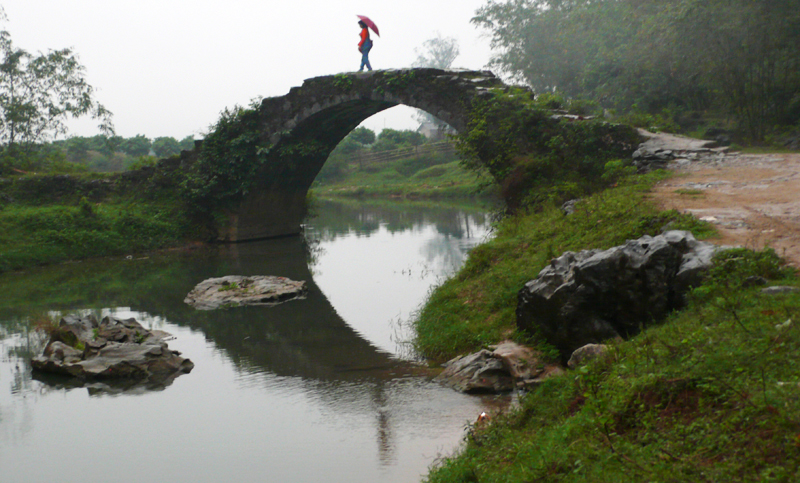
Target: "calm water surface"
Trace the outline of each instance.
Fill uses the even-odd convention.
[[[399,207],[324,203],[306,227],[306,239],[288,238],[187,253],[76,263],[0,276],[0,482],[141,482],[149,479],[176,482],[417,482],[437,457],[451,453],[463,437],[465,424],[486,408],[496,410],[510,403],[507,398],[467,397],[429,381],[406,342],[411,335],[408,321],[433,285],[459,268],[468,250],[486,237],[487,219],[481,210],[404,205]],[[32,374],[27,360],[42,350],[45,340],[30,328],[37,322],[77,312],[137,318],[144,326],[165,330],[176,336],[169,344],[195,363],[195,369],[164,387],[90,385],[78,386],[65,379]],[[220,311],[199,312],[183,304],[183,298],[200,280],[230,274],[283,276],[309,282],[309,298],[273,307],[249,307]]]

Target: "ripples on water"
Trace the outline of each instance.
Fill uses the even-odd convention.
[[[104,260],[65,265],[0,276],[4,291],[0,299],[0,465],[3,482],[72,481],[144,481],[151,478],[177,482],[322,481],[417,481],[437,456],[450,453],[462,437],[465,424],[488,406],[504,406],[508,399],[466,397],[427,380],[408,347],[409,319],[433,285],[453,273],[463,262],[466,252],[486,235],[485,215],[477,210],[421,208],[412,205],[393,210],[364,205],[324,204],[306,227],[308,242],[293,238],[237,245],[215,251],[143,257],[137,260]],[[169,344],[197,364],[191,374],[178,377],[169,387],[77,386],[65,379],[32,375],[27,361],[43,349],[44,338],[30,328],[34,321],[77,312],[137,318],[145,327],[165,330],[176,336]],[[250,307],[204,313],[182,304],[183,296],[202,279],[231,274],[275,274],[309,282],[309,298],[270,308]]]

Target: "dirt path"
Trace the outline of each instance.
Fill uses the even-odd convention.
[[[744,155],[734,153],[687,162],[670,162],[669,168],[677,172],[677,176],[660,184],[654,191],[654,199],[663,209],[676,209],[682,212],[688,212],[715,225],[720,233],[720,238],[711,241],[723,245],[733,245],[759,249],[768,246],[772,248],[794,266],[800,268],[800,153],[790,154]]]

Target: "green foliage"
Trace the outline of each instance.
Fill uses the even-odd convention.
[[[473,249],[460,272],[434,290],[414,323],[417,335],[415,346],[422,355],[439,360],[445,360],[499,341],[512,335],[518,338],[524,336],[515,332],[515,310],[518,291],[555,257],[568,250],[575,251],[592,248],[608,248],[645,235],[657,235],[667,228],[690,230],[701,239],[714,234],[711,225],[676,211],[659,212],[646,198],[648,190],[663,175],[655,173],[644,177],[636,176],[618,181],[618,186],[588,197],[575,205],[575,212],[568,217],[557,207],[545,207],[536,213],[519,214],[505,218],[497,225],[493,239]]]
[[[417,146],[424,144],[426,140],[425,136],[418,132],[409,130],[398,130],[387,128],[381,131],[371,148],[372,152],[379,152]]]
[[[261,141],[258,111],[254,108],[244,108],[237,106],[232,109],[226,109],[222,112],[219,120],[212,126],[201,147],[198,161],[190,169],[183,184],[184,196],[200,211],[209,211],[232,204],[241,199],[255,181],[255,174],[266,161],[269,148]],[[284,147],[285,150],[300,149],[298,146]]]
[[[539,96],[537,100],[528,92],[519,90],[506,94],[498,94],[475,101],[471,109],[469,127],[456,137],[457,145],[467,167],[487,170],[502,188],[502,195],[509,209],[513,211],[526,206],[540,206],[547,201],[558,202],[582,196],[607,185],[609,177],[603,178],[607,162],[616,159],[627,159],[639,140],[636,132],[628,127],[593,121],[573,121],[565,119],[553,119],[552,113],[542,107],[564,107],[563,101],[555,96]]]
[[[78,61],[76,54],[71,49],[50,50],[46,53],[32,54],[15,46],[12,41],[9,32],[3,29],[0,33],[0,54],[2,58],[0,65],[0,145],[4,151],[8,150],[13,158],[33,145],[66,133],[66,120],[71,117],[90,116],[100,121],[100,129],[107,134],[113,133],[111,113],[93,99],[93,89],[84,79],[84,68]],[[0,11],[0,22],[6,20],[4,12]]]
[[[219,292],[228,291],[238,290],[239,286],[237,282],[229,282],[231,283],[225,282],[218,290]]]
[[[336,87],[343,90],[348,90],[352,88],[353,82],[352,78],[346,74],[338,74],[334,76],[333,82]]]
[[[521,482],[534,481],[584,482],[589,481],[637,482],[642,481],[794,481],[800,468],[800,443],[797,365],[793,356],[800,348],[800,294],[766,295],[742,282],[758,274],[794,287],[800,283],[796,276],[784,269],[774,253],[741,250],[721,254],[711,276],[694,291],[695,303],[660,326],[646,330],[628,342],[612,343],[606,354],[564,377],[552,379],[521,399],[520,408],[494,418],[490,426],[474,430],[461,453],[445,460],[429,475],[428,482],[485,481]],[[741,302],[735,307],[706,302],[709,292],[726,292],[728,299]]]
[[[408,71],[398,71],[394,72],[390,71],[384,72],[381,80],[387,91],[394,93],[400,93],[406,90],[410,86],[412,85],[415,80],[415,73],[412,71],[406,70]]]
[[[179,154],[182,149],[181,144],[175,139],[171,137],[158,137],[153,140],[151,147],[157,157],[164,158],[174,155]]]
[[[131,156],[136,156],[136,157],[149,155],[152,144],[150,139],[143,135],[140,134],[133,137],[126,139],[119,144],[119,150]]]
[[[92,203],[83,198],[77,206],[65,204],[38,206],[7,205],[0,213],[0,272],[18,269],[36,265],[107,255],[125,255],[179,244],[186,235],[187,226],[183,213],[174,207],[143,202]]]
[[[604,107],[625,111],[638,109],[652,115],[661,114],[665,108],[678,112],[722,109],[735,117],[741,135],[760,142],[774,123],[793,124],[798,118],[792,115],[792,102],[800,86],[797,66],[800,62],[800,14],[795,0],[756,2],[746,0],[574,0],[524,0],[511,2],[489,2],[478,11],[472,22],[489,31],[496,54],[492,62],[495,67],[527,83],[539,93],[560,92],[566,97],[595,99]]]
[[[358,127],[350,132],[345,139],[350,139],[354,141],[363,145],[369,145],[374,143],[376,139],[375,132],[365,127]]]

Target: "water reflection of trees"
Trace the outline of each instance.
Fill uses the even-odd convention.
[[[32,380],[27,360],[41,351],[44,343],[21,342],[18,335],[30,333],[30,319],[60,313],[91,310],[100,312],[110,307],[123,307],[149,315],[147,320],[164,321],[199,331],[227,356],[242,377],[264,384],[264,374],[291,377],[317,396],[331,412],[356,412],[374,415],[379,458],[384,465],[393,464],[397,428],[418,389],[400,386],[411,384],[409,375],[424,373],[424,369],[381,351],[346,324],[315,285],[311,271],[319,244],[298,237],[181,253],[142,256],[129,260],[95,260],[0,276],[4,291],[0,296],[0,340],[4,358],[22,362],[11,383],[12,393],[39,392],[37,397],[69,389],[65,385],[40,384]],[[403,204],[399,207],[358,203],[324,205],[326,224],[312,232],[328,240],[347,232],[367,236],[383,228],[393,233],[434,227],[440,236],[431,239],[423,249],[428,263],[459,267],[464,254],[463,242],[488,221],[482,211],[461,208],[433,208],[423,205]],[[199,312],[183,303],[183,298],[200,280],[231,274],[251,275],[275,274],[309,282],[309,298],[270,308],[247,307],[225,311]],[[18,430],[33,422],[31,397],[20,414],[6,416],[27,421]]]
[[[309,219],[306,226],[311,238],[317,238],[328,241],[342,234],[371,235],[383,227],[391,233],[420,228],[427,225],[433,225],[440,234],[457,238],[469,237],[471,228],[488,225],[488,217],[486,207],[467,206],[446,206],[417,202],[334,201],[328,200],[319,200],[315,209],[320,218],[324,219],[324,226],[317,225],[314,218]]]

